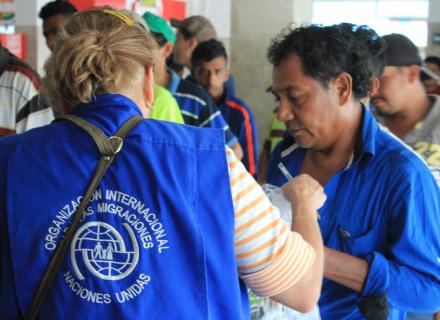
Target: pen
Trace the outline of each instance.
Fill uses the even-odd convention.
[[[279,164],[278,162],[278,166],[281,171],[286,179],[289,180],[293,179],[293,177],[292,176],[284,165],[284,164],[280,162]]]

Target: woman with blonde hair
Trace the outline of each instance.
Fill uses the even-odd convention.
[[[291,232],[256,183],[224,143],[222,130],[196,128],[147,119],[153,102],[153,68],[152,39],[146,30],[120,11],[105,8],[74,14],[58,36],[53,53],[46,65],[45,89],[52,102],[58,104],[66,115],[50,125],[23,134],[0,140],[0,226],[1,230],[0,305],[2,319],[26,318],[57,319],[98,319],[104,316],[109,319],[235,319],[249,318],[246,284],[261,296],[271,296],[276,300],[303,311],[312,308],[319,296],[322,274],[322,241],[316,219],[316,211],[326,198],[320,185],[309,177],[303,176],[287,183],[283,190],[292,203],[294,225]]]

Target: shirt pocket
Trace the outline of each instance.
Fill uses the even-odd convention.
[[[369,253],[376,251],[383,253],[387,245],[387,239],[384,230],[385,230],[384,226],[379,223],[377,223],[372,227],[364,231],[358,231],[355,227],[346,225],[342,223],[338,227],[337,233],[338,232],[342,247],[342,251],[349,254],[356,256],[364,256]]]

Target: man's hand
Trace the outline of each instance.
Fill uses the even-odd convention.
[[[292,203],[293,207],[297,209],[295,215],[297,216],[302,214],[306,212],[310,212],[315,213],[320,208],[321,208],[326,200],[326,196],[321,185],[314,179],[310,176],[306,174],[302,174],[288,181],[282,188],[284,196]],[[304,208],[307,210],[297,210],[300,208]]]

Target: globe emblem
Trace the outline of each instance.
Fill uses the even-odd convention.
[[[70,253],[74,271],[80,280],[85,279],[82,270],[86,269],[91,272],[94,276],[104,280],[119,280],[125,278],[133,271],[137,264],[139,259],[139,247],[134,232],[126,222],[122,224],[127,232],[131,241],[130,249],[127,247],[123,237],[114,227],[106,223],[96,221],[87,223],[80,227],[76,232],[72,241]]]

